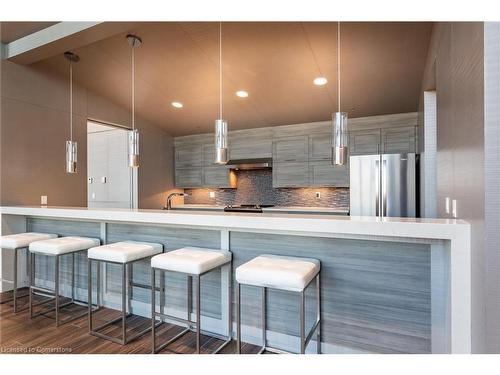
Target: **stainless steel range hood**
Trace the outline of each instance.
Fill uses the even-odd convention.
[[[234,170],[251,170],[268,169],[272,169],[272,158],[256,158],[254,159],[237,159],[229,160],[225,167]]]

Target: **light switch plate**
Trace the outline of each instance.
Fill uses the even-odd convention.
[[[211,198],[215,198],[215,192],[211,191],[210,193],[209,191],[209,197]]]
[[[457,201],[458,200],[454,199],[452,201],[452,214],[453,218],[457,218],[458,217],[457,210]]]
[[[446,197],[445,200],[445,210],[446,214],[450,215],[450,197]]]
[[[41,197],[41,205],[47,205],[48,197],[49,196],[43,195]]]

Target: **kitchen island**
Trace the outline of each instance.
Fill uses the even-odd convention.
[[[266,253],[317,258],[322,262],[321,284],[322,310],[322,351],[328,353],[471,353],[471,252],[469,224],[461,220],[358,217],[333,215],[289,214],[269,212],[255,214],[208,211],[104,209],[12,206],[2,208],[2,234],[30,231],[98,237],[105,243],[129,240],[160,242],[169,250],[185,246],[229,249],[233,254],[233,268],[260,254]],[[270,344],[296,350],[298,343],[298,305],[292,294],[270,291],[268,311],[268,339]],[[204,276],[203,285],[202,324],[205,329],[224,334],[224,305],[235,299],[220,293],[220,285],[227,278],[219,273]],[[242,308],[243,341],[260,343],[260,292],[255,288],[243,288],[245,303]],[[167,277],[167,311],[175,316],[185,314],[185,281],[174,275]],[[111,266],[104,269],[102,298],[106,307],[118,307],[120,288],[118,270]],[[132,303],[133,314],[150,316],[149,292],[136,289]],[[2,290],[8,290],[12,264],[11,252],[3,250],[1,260]],[[51,285],[51,265],[37,260],[36,283]],[[83,255],[79,260],[77,270],[78,295],[86,296],[86,264]],[[149,283],[149,265],[145,262],[134,267],[134,282]],[[306,324],[313,324],[314,293],[308,293]],[[69,293],[69,288],[62,288],[62,293]]]

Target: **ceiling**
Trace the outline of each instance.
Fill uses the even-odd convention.
[[[0,39],[2,43],[9,43],[13,41],[46,28],[53,25],[58,22],[0,22]]]
[[[230,130],[328,120],[337,109],[337,23],[301,22],[230,22],[223,25],[224,118],[229,121]],[[135,24],[133,32],[142,38],[143,43],[136,51],[136,113],[153,123],[164,128],[173,136],[210,132],[218,115],[218,63],[219,59],[218,40],[219,23],[158,22]],[[433,23],[367,23],[341,23],[341,110],[349,112],[350,117],[356,117],[417,111],[419,92]],[[130,87],[131,51],[123,33],[74,50],[82,59],[75,67],[75,79],[86,87],[126,108],[130,108]],[[34,64],[38,68],[51,70],[67,76],[67,61],[60,55]],[[311,82],[318,76],[326,76],[329,82],[320,88]],[[235,96],[237,90],[249,91],[249,97],[244,99]],[[184,108],[176,109],[170,105],[172,101],[183,102]]]

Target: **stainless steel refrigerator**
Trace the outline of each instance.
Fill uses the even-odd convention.
[[[417,166],[418,158],[413,152],[406,154],[391,154],[350,156],[350,215],[357,216],[403,217],[417,217]]]

